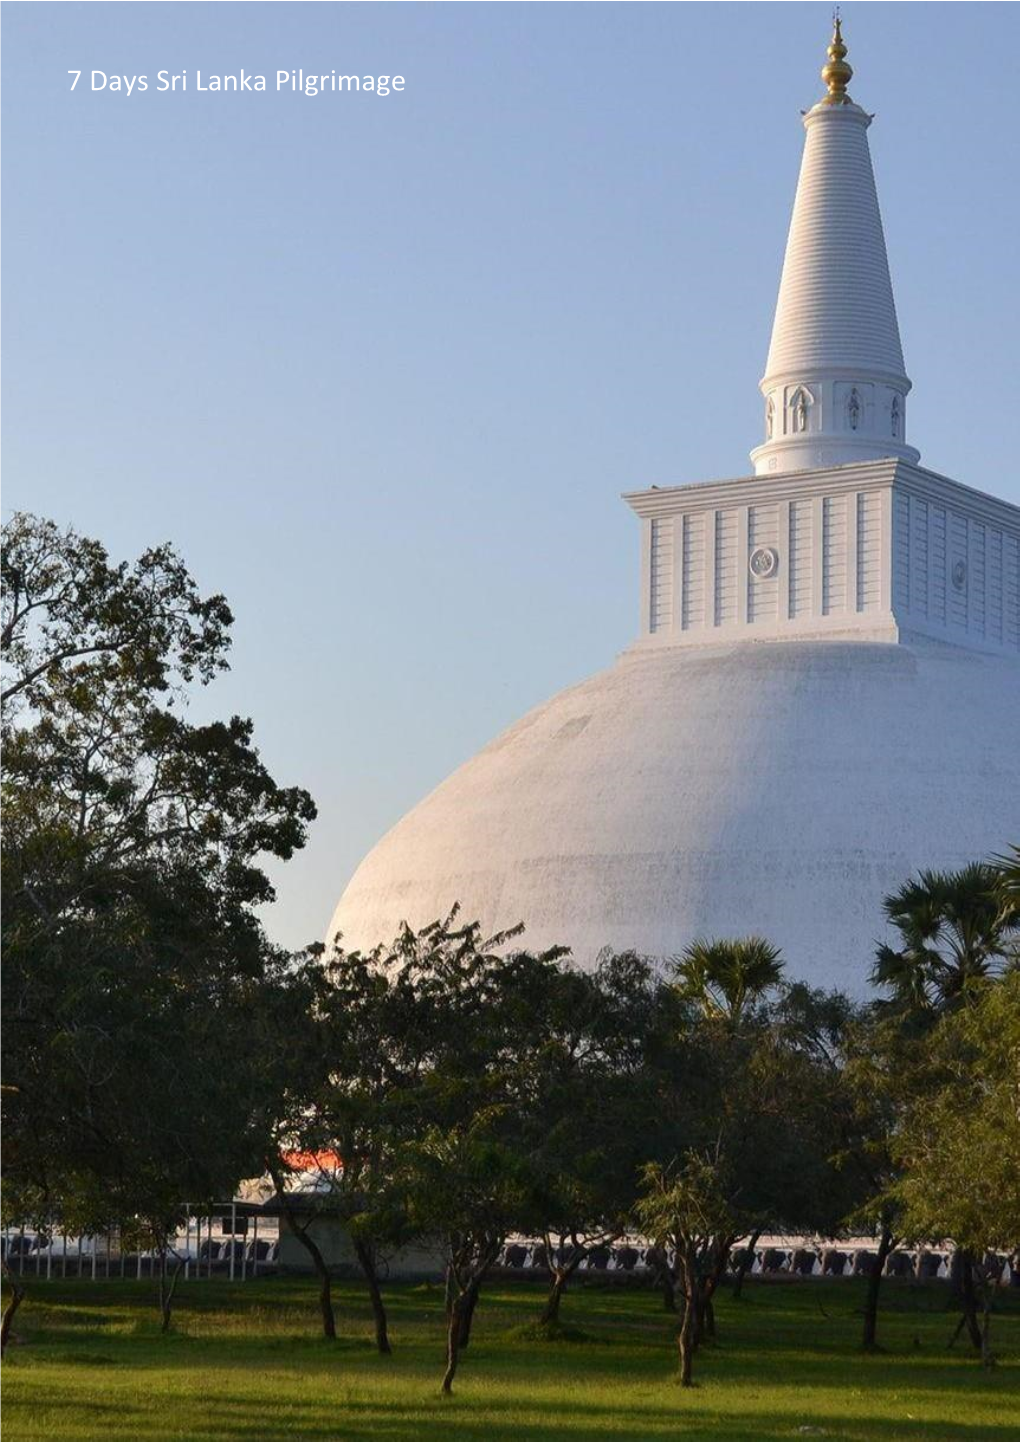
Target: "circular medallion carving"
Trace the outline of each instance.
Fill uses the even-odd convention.
[[[777,552],[772,547],[758,546],[751,551],[748,564],[751,575],[759,579],[764,579],[772,576],[777,572],[779,559]]]
[[[955,562],[952,569],[952,582],[955,589],[962,591],[965,587],[967,576],[967,569],[966,562],[961,559]]]

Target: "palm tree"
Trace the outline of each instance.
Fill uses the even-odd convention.
[[[1016,930],[1019,914],[1000,899],[1000,870],[991,864],[974,863],[957,872],[922,871],[884,901],[885,915],[899,933],[901,946],[878,945],[871,981],[888,993],[884,1004],[895,1010],[917,1016],[935,1016],[955,1006],[979,980],[994,973],[1011,952],[1009,934]]]
[[[1008,930],[1012,932],[1020,932],[1020,843],[1010,847],[1006,855],[994,857],[992,863],[997,872],[996,890],[1000,906],[1002,918]],[[1020,943],[1014,939],[1013,948],[1013,962],[1020,961]]]
[[[706,1016],[722,1019],[733,1025],[738,1024],[747,1009],[781,982],[784,964],[779,949],[760,936],[752,935],[738,940],[697,940],[687,947],[682,956],[674,961],[674,969],[683,993],[700,1004]]]

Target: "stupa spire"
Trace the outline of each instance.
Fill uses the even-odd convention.
[[[905,442],[905,402],[911,386],[905,371],[882,225],[867,136],[872,117],[850,98],[847,88],[852,75],[838,11],[821,75],[828,93],[803,116],[806,137],[765,374],[759,386],[765,399],[765,441],[750,454],[758,474],[821,467],[893,455],[916,462],[920,454]]]

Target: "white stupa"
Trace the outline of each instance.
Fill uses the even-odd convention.
[[[363,860],[340,900],[330,929],[352,947],[391,939],[403,919],[416,927],[448,912],[454,901],[491,931],[524,921],[528,946],[567,945],[587,964],[605,947],[672,956],[694,938],[764,933],[782,947],[791,976],[862,991],[883,926],[881,898],[921,867],[956,867],[1020,840],[1020,509],[918,466],[919,452],[906,443],[906,377],[867,137],[870,118],[846,93],[851,73],[838,24],[822,74],[829,93],[805,115],[806,140],[765,376],[765,441],[752,452],[755,476],[632,493],[626,499],[641,521],[642,636],[615,665],[530,712],[414,807]]]

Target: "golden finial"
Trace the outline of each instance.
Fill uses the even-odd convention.
[[[821,77],[828,87],[828,94],[822,103],[833,105],[852,103],[847,91],[847,86],[853,74],[852,68],[846,61],[847,48],[842,39],[840,14],[837,6],[833,15],[834,31],[828,50],[829,62],[821,69]]]

